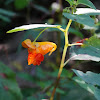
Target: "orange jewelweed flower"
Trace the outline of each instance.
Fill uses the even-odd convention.
[[[36,65],[40,65],[41,63],[44,59],[44,55],[48,53],[49,53],[50,56],[52,53],[53,52],[56,50],[57,46],[55,43],[51,42],[31,42],[31,40],[29,39],[27,39],[22,42],[22,46],[25,48],[28,48],[28,54],[29,52],[28,57],[28,65],[32,65],[30,64]]]

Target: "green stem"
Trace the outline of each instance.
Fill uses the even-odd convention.
[[[63,67],[68,63],[71,59],[69,59],[64,63]]]
[[[75,43],[71,44],[68,44],[68,46],[80,45],[83,45],[83,43]]]
[[[72,22],[72,20],[70,19],[64,33],[65,35],[65,44],[64,48],[61,62],[58,74],[56,82],[51,96],[50,99],[51,100],[55,99],[54,98],[54,95],[57,87],[59,83],[60,78],[63,68],[66,54],[68,46],[68,30]]]
[[[41,34],[46,30],[48,29],[48,27],[46,28],[40,32],[38,36],[35,38],[34,42],[36,42],[36,41]],[[65,30],[59,27],[55,27],[58,29],[62,31],[63,33],[64,31]]]
[[[45,28],[45,29],[41,31],[37,37],[36,37],[34,41],[35,43],[38,38],[44,31],[48,29],[49,28]]]

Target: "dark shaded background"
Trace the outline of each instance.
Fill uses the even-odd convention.
[[[6,34],[7,31],[15,27],[27,24],[38,23],[39,23],[58,24],[56,23],[60,24],[62,22],[58,19],[60,18],[59,16],[58,18],[60,12],[56,13],[55,12],[55,11],[51,9],[51,6],[53,2],[59,2],[59,0],[56,1],[52,0],[41,0],[41,2],[38,0],[29,0],[31,1],[23,5],[23,0],[22,1],[21,0],[19,5],[21,5],[22,6],[18,6],[14,0],[0,0],[0,8],[6,10],[11,11],[15,14],[11,16],[5,15],[4,16],[9,18],[10,22],[9,20],[8,22],[2,18],[0,20],[0,40],[0,60],[2,61],[9,66],[12,66],[13,68],[12,62],[17,62],[21,64],[22,66],[26,66],[27,68],[27,50],[22,48],[21,46],[21,42],[26,38],[31,38],[33,41],[36,36],[37,36],[38,32],[35,35],[33,31],[27,31],[29,32],[23,31],[25,32],[19,32],[12,34]],[[38,40],[39,41],[52,41],[56,43],[56,44],[60,44],[60,48],[59,52],[60,52],[61,55],[62,49],[61,47],[64,47],[61,44],[64,41],[62,40],[61,40],[58,42],[57,38],[58,40],[57,32],[48,32],[48,34],[44,33]],[[100,1],[98,0],[91,0],[98,10],[99,8],[100,10]],[[69,38],[71,42],[76,41],[80,39],[79,37],[75,37],[75,36],[71,34],[70,36],[69,34]],[[66,8],[64,7],[69,6],[69,4],[63,0],[62,1],[62,8]],[[89,37],[89,33],[85,32],[87,31],[82,30],[83,34],[84,32],[84,37]],[[53,59],[51,58],[55,55],[51,55],[53,56],[48,59]],[[46,10],[41,10],[44,8]],[[95,65],[95,62],[94,64],[91,65]],[[68,23],[66,22],[65,22],[66,24]],[[91,68],[89,68],[91,70],[92,66]],[[97,68],[96,66],[95,69]],[[58,63],[60,63],[59,61]],[[88,67],[86,68],[88,69]],[[62,15],[61,17],[62,18]]]
[[[38,23],[58,24],[63,24],[64,22],[67,26],[67,18],[65,22],[65,19],[61,16],[61,12],[62,10],[61,8],[60,12],[56,12],[50,8],[53,2],[59,2],[59,0],[55,1],[56,0],[31,0],[23,6],[18,6],[18,4],[15,3],[16,0],[0,0],[0,9],[13,12],[13,15],[10,16],[6,14],[0,14],[4,16],[0,16],[0,61],[1,61],[5,64],[11,68],[16,72],[27,72],[31,74],[32,75],[34,75],[35,68],[36,67],[32,65],[28,66],[27,63],[27,56],[28,54],[26,49],[22,48],[21,43],[24,39],[29,38],[32,40],[34,40],[37,35],[40,32],[31,30],[27,31],[19,32],[11,34],[6,34],[7,31],[15,27],[27,24]],[[63,35],[56,31],[52,32],[53,31],[46,31],[39,37],[38,41],[51,41],[55,42],[58,46],[58,48],[51,56],[45,55],[45,58],[41,65],[41,68],[48,70],[52,70],[52,68],[50,69],[50,66],[57,65],[59,66],[62,52],[63,46],[63,42],[64,40]],[[67,67],[64,68],[68,69],[75,68],[82,70],[82,71],[91,70],[95,72],[100,72],[100,63],[92,62],[81,62],[83,63],[78,65],[77,66],[78,62],[77,63],[73,61],[69,63]],[[28,86],[26,85],[29,84],[31,88],[31,83],[29,83],[25,82],[25,81],[18,78],[17,79],[20,87]],[[70,42],[75,42],[82,38],[76,36],[72,34],[69,35]],[[99,8],[100,10],[100,0],[91,0],[98,10]],[[84,33],[84,38],[91,36],[88,31],[81,30],[82,33]],[[62,8],[63,8],[70,5],[69,4],[63,0],[62,1]],[[60,19],[63,19],[64,21],[63,23]],[[20,5],[23,5],[20,0]],[[100,16],[98,16],[99,21],[100,20]],[[61,39],[59,39],[59,37],[60,35]],[[69,56],[68,54],[66,58]],[[80,7],[82,6],[81,4]],[[57,34],[61,34],[59,35]],[[7,18],[4,18],[5,17]]]

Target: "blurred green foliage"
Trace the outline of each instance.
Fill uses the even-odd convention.
[[[52,91],[58,70],[57,69],[54,71],[48,71],[48,72],[40,66],[35,68],[34,71],[35,71],[34,76],[30,75],[29,73],[23,72],[17,72],[16,74],[7,66],[1,62],[0,63],[0,99],[3,100],[25,100],[39,100],[47,98],[50,96],[50,91]],[[61,98],[63,99],[61,100],[66,100],[67,97],[68,99],[69,100],[73,100],[73,98],[76,100],[95,100],[95,99],[92,94],[88,93],[88,92],[81,88],[72,80],[73,74],[74,73],[69,71],[65,69],[64,69],[62,74],[61,76],[61,80],[59,86],[56,91],[58,93],[62,94]],[[27,82],[27,86],[26,87],[24,86],[21,88],[19,88],[15,79],[15,75],[21,79],[26,81]],[[32,82],[30,83],[34,85],[32,86],[28,86],[28,82]],[[6,75],[6,77],[3,77],[3,75]],[[22,99],[22,95],[23,95],[23,99]],[[73,96],[72,95],[73,93]],[[56,97],[55,98],[56,100]]]
[[[46,99],[50,97],[55,83],[58,71],[58,67],[56,66],[54,62],[49,61],[45,63],[47,64],[42,66],[37,66],[32,69],[34,73],[34,74],[29,73],[26,71],[15,71],[15,72],[8,67],[10,66],[3,64],[5,63],[0,62],[0,100],[37,100]],[[51,5],[54,1],[53,0],[49,1],[50,0],[41,0],[41,3],[40,0],[4,0],[0,0],[0,24],[0,39],[5,40],[1,38],[3,37],[6,31],[20,24],[26,24],[32,22],[33,22],[34,18],[37,18],[38,23],[43,23],[48,22],[48,24],[61,24],[61,25],[64,29],[68,20],[69,19],[65,19],[62,15],[61,17],[59,12],[52,11],[50,3],[51,1]],[[88,82],[84,80],[84,81],[75,76],[73,79],[74,74],[71,70],[67,70],[67,68],[64,68],[64,69],[61,76],[61,80],[59,86],[56,91],[57,92],[55,98],[55,100],[57,99],[66,100],[66,98],[69,100],[96,100],[92,93],[85,90],[88,90],[87,87],[91,87],[88,83]],[[65,14],[63,13],[66,18],[71,18],[75,21],[78,20],[77,22],[82,23],[78,24],[73,22],[72,26],[69,30],[72,36],[80,38],[84,38],[87,33],[89,33],[89,37],[91,32],[91,31],[99,37],[100,37],[99,26],[100,26],[100,22],[96,24],[96,27],[93,23],[93,19],[92,21],[89,16],[83,16],[75,15],[74,17],[70,14]],[[21,42],[27,38],[31,38],[34,40],[40,31],[41,30],[29,30],[23,35],[20,43],[17,50],[17,54],[21,52],[22,50]],[[77,0],[77,4],[84,4],[92,8],[95,8],[89,0]],[[62,50],[64,45],[64,36],[61,32],[61,40],[60,46],[61,44],[60,50]],[[21,80],[20,83],[23,79],[24,80],[26,84],[26,86],[21,86],[19,85],[21,84],[16,81],[16,77]],[[99,96],[99,91],[100,91],[98,86],[95,87],[96,90],[94,94],[95,94],[98,99]],[[58,30],[54,29],[48,29],[47,32],[53,33],[55,30],[58,34]],[[73,0],[67,0],[71,6],[73,4]],[[45,34],[39,37],[40,42],[44,36],[45,38]],[[87,29],[86,34],[81,30],[88,28]],[[81,24],[82,24],[86,23],[85,24],[87,24],[82,27],[81,29]],[[76,73],[79,71],[75,70],[74,72]],[[91,26],[89,27],[85,26],[87,25]],[[87,22],[90,20],[89,24]],[[94,79],[94,83],[95,81],[97,79]],[[89,3],[87,5],[86,1],[87,2]],[[80,72],[81,73],[84,75],[84,73]],[[23,20],[20,19],[22,18]]]
[[[94,94],[94,95],[96,98],[98,100],[100,99],[100,87],[99,89],[100,83],[99,78],[100,74],[95,73],[88,71],[85,73],[82,72],[78,70],[73,69],[73,70],[77,75],[78,76],[80,77],[74,77],[73,79],[82,87],[91,93]]]
[[[19,87],[18,86],[17,82],[16,81],[15,73],[7,66],[1,62],[0,63],[0,99],[3,100],[8,100],[6,99],[11,100],[19,100],[17,99],[22,100],[22,95]]]
[[[18,9],[20,10],[23,9],[29,5],[27,4],[31,1],[29,0],[15,0],[14,3],[14,4],[17,10]]]

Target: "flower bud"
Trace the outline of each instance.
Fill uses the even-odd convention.
[[[57,12],[61,11],[60,10],[60,6],[59,3],[54,2],[54,4],[53,2],[51,6],[52,10],[53,10]]]

